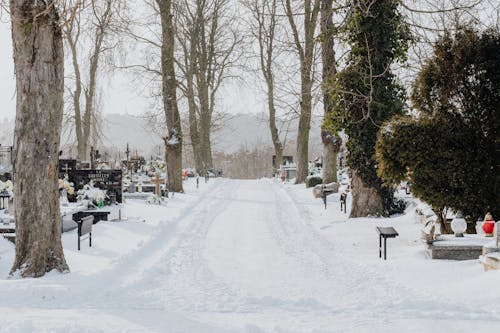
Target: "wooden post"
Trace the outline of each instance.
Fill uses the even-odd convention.
[[[160,181],[160,177],[158,173],[157,172],[155,181],[156,185],[156,194],[157,196],[161,196]]]

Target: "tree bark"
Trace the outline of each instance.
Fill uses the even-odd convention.
[[[182,38],[181,44],[183,45],[184,51],[184,60],[186,87],[186,97],[188,101],[189,129],[192,148],[196,171],[199,175],[204,173],[203,158],[201,151],[201,146],[200,133],[198,117],[198,108],[196,103],[195,86],[195,75],[197,64],[198,37],[200,30],[198,24],[194,24],[188,29],[189,35],[187,36],[179,36],[179,39]],[[187,41],[187,37],[189,37],[189,51],[186,45]]]
[[[322,0],[321,7],[321,24],[322,46],[322,83],[323,99],[324,115],[325,119],[332,111],[333,107],[330,95],[331,93],[330,83],[337,71],[336,64],[336,56],[334,48],[335,43],[334,36],[333,13],[333,0]],[[337,182],[337,155],[339,151],[341,142],[338,136],[330,131],[323,129],[321,133],[322,142],[324,146],[323,151],[323,183],[327,184],[333,182]]]
[[[181,121],[177,103],[177,83],[175,74],[174,59],[175,40],[172,9],[172,0],[156,0],[158,4],[160,12],[162,31],[161,63],[162,71],[162,84],[163,104],[167,126],[168,134],[164,139],[166,156],[168,180],[168,187],[171,192],[183,192],[182,175],[182,134]]]
[[[83,131],[80,102],[82,91],[82,82],[80,68],[78,60],[77,45],[80,34],[80,27],[79,23],[75,24],[74,23],[77,19],[76,12],[72,12],[70,21],[67,26],[68,28],[64,32],[67,41],[71,52],[71,57],[75,78],[75,88],[72,94],[73,106],[75,118],[75,130],[77,141],[77,148],[78,158],[85,161],[86,157],[85,150],[83,146]],[[75,27],[76,29],[75,35],[73,35],[74,31]],[[72,10],[77,11],[76,7]]]
[[[302,96],[300,117],[299,118],[297,145],[297,167],[296,184],[304,183],[309,173],[309,152],[308,148],[312,107],[312,99],[311,97],[312,83],[307,74],[303,72],[301,82],[302,87],[301,92]]]
[[[274,88],[273,84],[268,84],[268,97],[269,119],[269,127],[271,132],[271,136],[275,152],[276,160],[276,168],[279,168],[283,163],[283,146],[279,137],[279,133],[276,124],[276,111],[274,101],[274,91],[273,93]]]
[[[276,168],[279,168],[283,162],[283,146],[280,139],[278,129],[276,123],[275,90],[273,67],[274,57],[274,45],[277,20],[277,1],[273,0],[269,3],[265,0],[255,0],[250,9],[254,12],[254,16],[257,22],[257,36],[259,47],[260,68],[266,83],[267,89],[267,93],[269,120],[269,127],[276,157]]]
[[[353,170],[351,182],[352,186],[352,205],[350,215],[351,218],[372,216],[379,216],[383,215],[384,210],[381,196],[378,190],[374,188],[366,186],[360,177]]]
[[[294,12],[291,5],[291,0],[286,0],[285,5],[286,15],[290,24],[294,40],[295,47],[299,56],[300,62],[301,90],[300,112],[298,129],[297,146],[297,167],[296,184],[303,183],[306,179],[308,175],[308,170],[309,152],[308,148],[311,116],[312,110],[312,69],[314,54],[314,34],[316,29],[318,16],[320,8],[320,0],[304,0],[304,33],[303,42],[301,41],[298,28],[294,18]]]
[[[73,93],[73,105],[75,116],[75,129],[77,140],[78,156],[80,160],[89,160],[89,149],[92,132],[95,136],[97,132],[92,130],[96,128],[96,106],[97,76],[99,69],[101,55],[105,50],[104,42],[108,34],[113,15],[112,0],[106,0],[102,8],[93,0],[90,5],[96,19],[90,58],[90,62],[88,72],[88,83],[85,89],[82,88],[83,84],[78,56],[78,41],[81,34],[80,18],[78,11],[82,9],[78,6],[74,6],[69,13],[70,17],[64,32],[67,41],[72,54],[72,61],[75,74],[75,89]],[[82,114],[81,97],[82,91],[83,90],[85,103]]]
[[[62,36],[57,8],[52,4],[48,5],[41,1],[10,0],[10,8],[12,23],[12,33],[16,79],[17,100],[13,155],[16,232],[16,254],[11,274],[19,273],[22,277],[39,277],[54,269],[63,272],[69,270],[65,260],[61,242],[61,223],[58,188],[58,163],[63,110],[64,74],[64,60]]]

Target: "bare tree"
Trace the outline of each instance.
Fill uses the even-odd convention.
[[[34,0],[10,0],[10,8],[17,92],[16,121],[14,139],[14,175],[16,238],[16,256],[11,272],[26,277],[39,277],[52,270],[69,271],[65,260],[61,242],[59,197],[58,192],[58,163],[63,107],[64,75],[64,57],[62,36],[57,5],[53,2]]]
[[[174,56],[175,44],[174,22],[172,13],[172,0],[156,0],[158,5],[160,15],[162,31],[161,52],[162,86],[163,105],[168,133],[164,139],[166,152],[166,156],[169,190],[175,192],[183,192],[182,175],[182,126],[177,103],[177,82],[175,72],[175,60]]]
[[[66,11],[68,18],[63,30],[65,39],[71,55],[74,77],[74,88],[70,93],[72,97],[72,106],[74,113],[74,121],[77,143],[78,157],[82,160],[87,160],[89,156],[89,147],[91,139],[99,133],[92,129],[99,130],[96,103],[96,98],[98,82],[98,76],[103,55],[113,47],[110,36],[113,26],[113,21],[118,14],[122,1],[110,0],[91,0],[85,1],[69,0],[69,10]],[[82,74],[82,59],[88,59],[87,74]],[[88,54],[83,51],[87,49],[90,44],[90,53]],[[82,92],[84,101],[82,103]]]
[[[297,170],[296,183],[303,183],[308,175],[308,153],[309,137],[312,108],[313,69],[315,34],[320,8],[320,0],[305,0],[302,6],[292,7],[291,0],[285,0],[284,4],[285,8],[285,12],[291,27],[295,48],[300,60],[300,66],[301,88],[300,112],[297,139]],[[296,17],[302,9],[303,11],[303,36],[301,36],[298,25],[296,21]]]
[[[275,91],[275,80],[274,69],[276,53],[276,32],[278,21],[277,4],[277,0],[265,1],[267,0],[248,0],[245,4],[252,14],[253,18],[250,28],[254,37],[258,43],[258,55],[260,70],[264,79],[266,86],[267,103],[269,119],[269,127],[276,157],[276,166],[278,167],[282,164],[283,158],[283,145],[280,139],[276,118]]]
[[[181,88],[188,102],[189,126],[190,137],[197,171],[203,174],[208,169],[213,167],[212,148],[212,133],[214,126],[214,115],[216,111],[217,93],[222,84],[230,75],[230,70],[238,58],[239,51],[237,49],[242,40],[235,25],[236,20],[230,9],[231,2],[227,0],[181,0],[176,7],[177,18],[177,40],[182,49],[177,59],[177,64],[183,76]]]

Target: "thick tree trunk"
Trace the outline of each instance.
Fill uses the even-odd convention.
[[[322,0],[321,7],[321,24],[322,46],[322,83],[323,97],[324,115],[325,117],[332,112],[333,107],[330,96],[331,92],[331,88],[329,83],[335,75],[337,71],[336,64],[336,56],[334,48],[335,43],[334,36],[333,13],[333,1],[329,0]],[[321,134],[322,142],[324,146],[323,151],[323,183],[327,184],[333,182],[337,182],[337,155],[340,148],[340,138],[330,131],[322,130]]]
[[[165,155],[167,166],[168,188],[170,192],[183,192],[182,175],[182,145],[175,143],[178,139],[178,136],[174,134],[169,137],[164,138],[165,142]]]
[[[188,113],[189,111],[189,127],[191,143],[195,165],[196,171],[198,174],[202,174],[203,170],[203,160],[201,154],[200,140],[199,133],[198,123],[196,113],[196,108],[195,104],[190,102],[189,108]]]
[[[209,89],[207,81],[205,76],[207,71],[206,62],[201,60],[200,71],[197,75],[198,90],[200,102],[200,121],[199,125],[200,131],[200,147],[203,166],[203,174],[209,169],[213,167],[211,147],[211,138],[212,118],[210,104]]]
[[[205,174],[207,170],[213,168],[213,164],[211,148],[211,118],[209,112],[204,112],[200,118],[200,135],[201,143],[200,141],[201,154],[203,166],[203,171]]]
[[[351,218],[371,216],[384,216],[384,209],[383,205],[382,198],[378,190],[374,188],[366,186],[360,177],[353,170],[351,182],[352,186],[352,203],[350,215]]]
[[[16,232],[16,255],[11,273],[18,273],[24,277],[39,277],[54,269],[62,272],[68,270],[61,243],[61,223],[58,188],[58,162],[63,111],[64,69],[63,43],[56,6],[39,1],[11,0],[10,5],[17,92],[16,121],[14,139],[14,180]]]
[[[340,139],[333,135],[331,132],[323,130],[321,133],[322,141],[324,146],[323,149],[323,166],[322,164],[323,172],[323,183],[326,184],[338,181],[337,176],[337,155],[339,150],[340,144]]]
[[[159,7],[161,20],[162,32],[161,64],[162,70],[162,83],[163,103],[167,126],[168,134],[165,139],[168,182],[169,191],[176,192],[183,192],[182,175],[182,136],[181,121],[176,98],[177,88],[177,84],[174,65],[174,43],[175,39],[173,23],[172,6],[172,0],[157,0]]]

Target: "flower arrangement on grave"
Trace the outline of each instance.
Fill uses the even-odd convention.
[[[0,192],[5,191],[8,193],[11,198],[14,196],[13,188],[13,184],[12,181],[8,180],[4,182],[2,181],[0,181]]]
[[[74,188],[74,184],[71,182],[66,178],[62,179],[60,179],[58,180],[59,184],[59,191],[61,191],[66,190],[67,194],[72,195],[75,193]]]
[[[88,200],[94,205],[98,207],[102,207],[107,204],[109,205],[110,201],[109,197],[105,194],[107,192],[93,186],[93,182],[91,180],[90,184],[86,184],[82,189],[77,192],[78,198],[77,196],[77,201]]]
[[[147,203],[150,204],[161,205],[163,201],[163,198],[157,195],[153,194],[147,198]]]
[[[146,170],[147,170],[152,173],[165,172],[165,163],[161,161],[150,161],[146,166]]]
[[[60,179],[58,180],[61,204],[64,206],[68,205],[68,195],[72,196],[75,194],[74,189],[74,183],[70,183],[66,176],[64,179]]]

